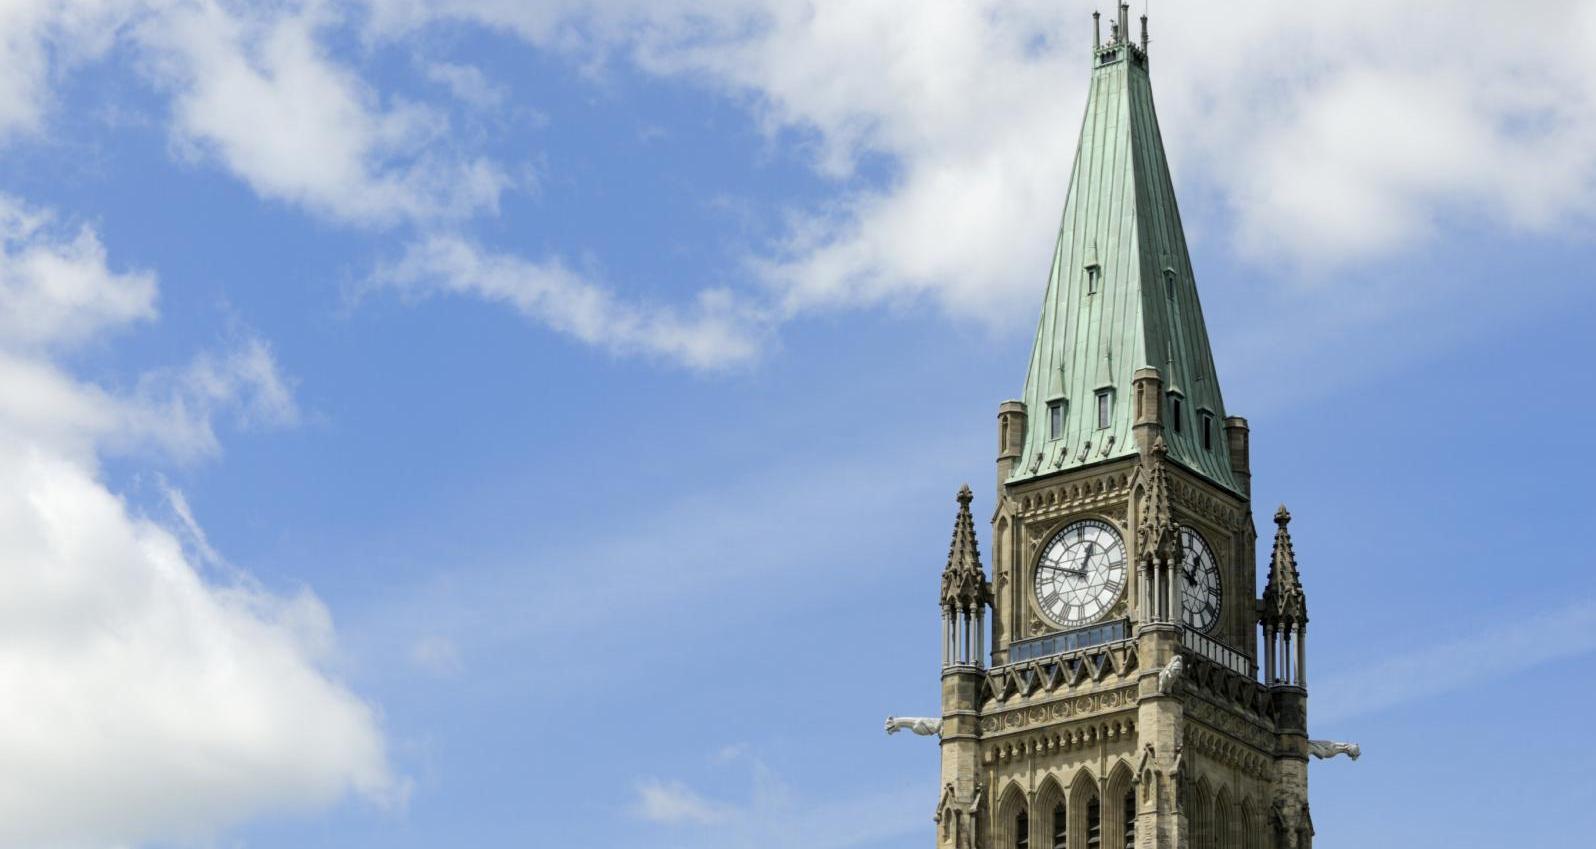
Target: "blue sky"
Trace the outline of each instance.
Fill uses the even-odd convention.
[[[384,0],[237,4],[199,0],[5,1],[0,18],[0,692],[0,846],[369,846],[916,847],[932,839],[936,746],[880,733],[883,716],[936,712],[937,586],[961,482],[991,509],[996,404],[1019,391],[1083,103],[1089,3]],[[1586,764],[1596,745],[1579,727],[1596,690],[1596,587],[1586,538],[1593,385],[1584,363],[1596,313],[1590,236],[1596,185],[1596,8],[1546,1],[1532,17],[1482,2],[1342,3],[1326,9],[1239,2],[1152,9],[1154,87],[1229,412],[1250,417],[1258,522],[1286,501],[1313,616],[1310,668],[1314,736],[1360,741],[1365,757],[1311,766],[1313,814],[1322,846],[1559,844],[1596,828]]]

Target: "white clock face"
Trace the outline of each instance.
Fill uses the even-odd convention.
[[[1180,532],[1182,550],[1183,584],[1183,615],[1186,626],[1203,631],[1211,630],[1219,620],[1222,603],[1222,591],[1219,566],[1211,550],[1204,539],[1194,530],[1182,528]]]
[[[1075,627],[1091,623],[1104,615],[1119,597],[1125,585],[1126,571],[1126,555],[1121,537],[1108,523],[1097,520],[1085,520],[1071,524],[1054,536],[1045,548],[1035,571],[1034,589],[1037,602],[1048,619],[1060,627]]]

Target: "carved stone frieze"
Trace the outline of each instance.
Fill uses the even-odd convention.
[[[988,714],[981,719],[980,727],[983,733],[991,734],[1024,728],[1028,726],[1113,711],[1136,703],[1136,686],[1127,686],[1120,688],[1057,700],[1049,703],[1024,707]]]
[[[1266,748],[1256,745],[1251,741],[1239,741],[1226,733],[1218,733],[1200,724],[1188,722],[1184,735],[1185,747],[1192,751],[1199,752],[1210,759],[1254,777],[1267,781],[1271,778],[1273,761]]]
[[[1046,755],[1080,750],[1102,745],[1134,742],[1136,731],[1134,714],[1124,710],[1120,715],[1062,725],[989,742],[983,745],[982,763],[990,764],[1033,755]]]
[[[1221,528],[1232,531],[1241,529],[1249,523],[1246,511],[1239,509],[1208,491],[1186,480],[1176,479],[1173,487],[1175,500],[1180,508],[1208,519]]]
[[[1123,525],[1125,513],[1124,503],[1131,474],[1124,469],[1083,479],[1062,482],[1020,495],[1011,499],[1016,515],[1029,523],[1040,519],[1089,510],[1113,514]]]

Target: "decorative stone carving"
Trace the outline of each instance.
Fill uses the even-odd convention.
[[[935,718],[919,717],[899,717],[887,716],[885,730],[888,735],[895,734],[903,730],[908,730],[919,736],[940,736],[943,720]]]
[[[1361,748],[1359,744],[1321,740],[1309,740],[1308,745],[1309,754],[1320,759],[1328,759],[1344,754],[1354,761],[1361,757]]]
[[[1161,695],[1168,695],[1172,693],[1176,684],[1180,681],[1184,670],[1183,660],[1181,656],[1177,654],[1158,674],[1158,688]]]

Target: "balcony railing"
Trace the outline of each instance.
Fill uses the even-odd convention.
[[[1199,632],[1186,628],[1182,628],[1182,643],[1188,649],[1250,679],[1256,679],[1256,665],[1244,654]]]
[[[1129,621],[1121,620],[1100,625],[1017,642],[1010,645],[1007,662],[1011,664],[1072,651],[1126,639],[1130,636]]]

